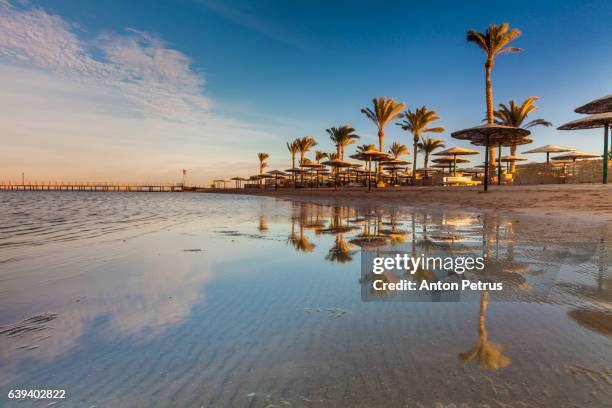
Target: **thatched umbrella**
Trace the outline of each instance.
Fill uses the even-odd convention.
[[[548,144],[548,145],[543,146],[523,152],[523,154],[542,153],[546,153],[547,164],[550,162],[550,153],[560,153],[569,152],[575,150],[575,149]]]
[[[568,161],[570,160],[574,162],[579,159],[585,159],[598,158],[602,156],[593,153],[589,153],[577,151],[573,151],[569,153],[564,155],[562,155],[553,157],[550,159],[557,161]]]
[[[608,145],[608,138],[609,128],[612,123],[612,112],[605,113],[601,113],[595,114],[569,122],[557,128],[560,130],[572,130],[585,129],[604,128],[604,141],[603,164],[603,184],[607,183]],[[580,109],[585,108],[588,104],[580,108],[579,108]]]
[[[513,163],[517,161],[524,161],[529,160],[526,158],[517,156],[509,155],[507,156],[502,156],[500,159],[501,162],[503,162],[507,163],[507,171],[510,172],[510,163]]]
[[[303,162],[303,167],[306,167],[311,169],[311,170],[315,171],[316,176],[316,181],[317,189],[319,186],[319,172],[324,169],[325,169],[325,165],[322,164],[317,162],[308,161],[304,163]]]
[[[398,181],[397,178],[397,171],[402,169],[405,168],[408,164],[412,163],[409,161],[398,159],[389,159],[382,162],[382,165],[384,169],[390,171],[392,175],[396,182]]]
[[[371,170],[371,163],[374,159],[374,161],[382,161],[388,158],[390,156],[386,153],[378,150],[370,149],[359,153],[359,156],[363,158],[368,161],[368,170],[372,171]],[[368,191],[371,191],[371,176],[372,175],[368,174]]]
[[[489,161],[489,149],[491,144],[496,145],[505,142],[517,142],[531,133],[525,129],[501,125],[495,124],[486,124],[454,132],[450,135],[454,138],[465,140],[470,140],[472,143],[479,142],[486,146],[485,153],[485,164],[484,191],[488,191],[489,171],[488,173]]]
[[[423,167],[421,168],[417,168],[416,171],[418,173],[424,173],[425,177],[429,176],[428,175],[428,173],[437,173],[439,170],[437,168],[433,167]],[[445,164],[444,167],[445,168],[446,168]]]
[[[502,168],[501,164],[502,150],[503,147],[509,147],[528,144],[532,143],[534,141],[530,138],[526,137],[521,137],[523,138],[500,140],[496,144],[498,147],[498,185],[501,185],[501,178]],[[479,141],[472,141],[472,144],[479,146],[484,146],[486,143]]]
[[[275,177],[275,190],[278,190],[278,183],[279,177],[285,177],[289,174],[287,174],[279,170],[274,170],[266,172],[268,174]]]
[[[449,171],[448,175],[449,174],[450,175],[451,170],[449,166],[447,164],[443,163],[437,163],[439,164],[435,164],[428,168],[428,169],[433,170],[441,170],[443,175],[444,173],[444,172],[447,168]],[[428,172],[424,172],[425,174]]]
[[[236,187],[237,189],[240,188],[240,183],[243,181],[247,181],[248,179],[241,177],[232,177],[231,180],[234,180],[236,184]]]
[[[337,187],[337,177],[338,173],[337,169],[342,168],[348,168],[353,166],[353,163],[339,159],[335,159],[327,161],[321,163],[325,165],[329,166],[337,170],[334,179],[334,186]]]
[[[433,162],[444,166],[444,167],[448,166],[449,172],[450,175],[452,169],[453,172],[453,176],[455,173],[454,168],[456,168],[456,163],[467,163],[471,161],[469,160],[461,157],[457,158],[456,156],[445,156],[447,157],[443,157],[437,158],[432,160]]]
[[[580,107],[575,109],[575,113],[590,114],[594,114],[612,112],[612,94],[604,97],[594,100]]]
[[[307,172],[308,171],[301,168],[297,168],[293,167],[294,168],[286,169],[285,172],[292,173],[293,177],[293,181],[294,189],[296,189],[296,174],[302,174]]]
[[[435,156],[452,156],[456,159],[457,156],[464,155],[472,155],[480,153],[477,150],[465,148],[457,147],[453,147],[440,152],[432,154]],[[456,161],[454,161],[453,166],[453,176],[456,172]]]

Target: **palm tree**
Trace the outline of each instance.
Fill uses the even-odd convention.
[[[318,164],[322,159],[324,159],[328,157],[328,153],[321,151],[315,151],[315,160]]]
[[[403,130],[411,132],[413,135],[413,147],[414,151],[413,166],[413,175],[416,172],[418,144],[423,133],[440,133],[444,131],[444,127],[428,127],[432,122],[440,119],[435,110],[429,110],[426,106],[422,106],[414,111],[408,110],[401,115],[405,119],[397,125],[402,127]]]
[[[379,151],[383,151],[384,145],[384,127],[388,124],[399,117],[405,106],[403,103],[396,103],[392,98],[388,99],[384,96],[379,98],[375,98],[372,100],[374,109],[366,108],[361,109],[361,112],[365,114],[378,128],[379,147]]]
[[[309,151],[313,147],[317,145],[317,143],[313,137],[309,136],[304,136],[304,137],[296,139],[297,144],[299,153],[300,153],[300,166],[301,168],[304,162],[305,153]]]
[[[494,107],[491,80],[491,72],[494,65],[494,58],[498,55],[523,51],[519,48],[507,45],[521,35],[521,31],[515,28],[510,29],[508,23],[504,23],[500,26],[495,24],[490,24],[483,34],[472,29],[468,30],[466,36],[467,42],[473,42],[485,52],[487,56],[485,64],[485,78],[486,96],[487,118],[487,123],[491,125],[495,123],[494,118]],[[495,146],[490,146],[490,162],[492,167],[496,167]]]
[[[393,159],[398,159],[401,155],[410,153],[409,152],[409,150],[406,145],[401,144],[397,142],[394,142],[391,147],[390,146],[389,153],[395,158]]]
[[[259,173],[260,175],[263,174],[263,169],[267,167],[267,163],[264,161],[267,160],[269,158],[269,154],[264,152],[261,152],[257,154],[259,161]],[[261,178],[259,181],[260,185],[261,183]]]
[[[375,149],[375,145],[371,144],[364,144],[357,147],[357,152],[360,153],[370,150],[374,150]]]
[[[488,332],[485,325],[488,302],[488,291],[484,291],[481,295],[478,331],[479,339],[478,344],[466,352],[459,354],[459,360],[463,363],[467,363],[476,360],[481,368],[495,370],[506,367],[510,364],[510,358],[502,354],[502,351],[509,348],[509,345],[495,343],[490,341],[488,337]]]
[[[426,138],[422,138],[422,141],[417,144],[418,150],[424,154],[424,167],[428,166],[429,157],[436,149],[445,147],[444,141],[437,139],[432,138],[428,137]]]
[[[288,142],[286,143],[288,151],[291,153],[292,159],[292,168],[295,168],[295,160],[296,156],[299,151],[299,147],[298,142],[299,144],[299,139],[295,139],[290,143]]]
[[[546,120],[540,118],[532,120],[527,123],[523,124],[526,120],[529,114],[539,108],[534,104],[540,97],[533,96],[528,98],[520,105],[516,104],[514,100],[510,100],[508,105],[501,103],[499,105],[499,109],[494,112],[495,123],[508,126],[528,128],[536,126],[550,126],[553,124]],[[511,147],[511,155],[516,155],[516,144]],[[515,164],[513,161],[511,165],[512,166],[511,171],[515,172]]]
[[[359,137],[359,136],[354,133],[355,129],[347,125],[341,125],[339,128],[333,127],[326,130],[332,140],[336,146],[338,156],[343,160],[344,156],[345,147],[351,144],[354,144]]]
[[[261,152],[257,154],[259,161],[259,172],[260,176],[263,172],[263,169],[267,167],[267,163],[264,161],[267,160],[269,158],[269,154],[264,152]]]

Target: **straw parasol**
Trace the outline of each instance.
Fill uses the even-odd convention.
[[[585,129],[604,128],[604,140],[603,163],[603,184],[607,183],[608,145],[608,138],[609,128],[612,123],[612,112],[608,112],[604,113],[595,114],[569,122],[557,128],[560,130],[572,130]],[[587,108],[589,104],[577,109],[584,111],[588,111],[582,108]]]
[[[497,145],[504,142],[519,141],[526,136],[530,135],[530,131],[525,129],[501,125],[495,124],[485,124],[451,133],[451,137],[462,140],[469,140],[472,142],[482,143],[486,146],[485,153],[485,164],[484,191],[488,191],[489,171],[488,173],[489,161],[489,148],[491,144]]]
[[[453,147],[432,155],[437,156],[452,156],[456,159],[456,157],[460,155],[472,155],[480,153],[476,150],[465,148],[457,147]],[[453,162],[453,176],[456,172],[456,160]]]
[[[456,163],[467,163],[471,161],[469,160],[464,158],[453,156],[445,156],[447,157],[443,157],[437,158],[432,160],[432,162],[442,165],[444,165],[444,168],[448,166],[449,172],[450,175],[452,169],[456,168]],[[455,173],[454,169],[453,171],[453,175]]]
[[[510,172],[510,163],[513,163],[517,161],[524,161],[529,160],[526,158],[517,156],[509,155],[507,156],[502,156],[500,159],[501,162],[503,162],[507,163],[507,171]]]
[[[240,183],[244,181],[247,181],[248,179],[241,177],[233,177],[229,180],[234,180],[236,183],[236,188],[240,188]]]
[[[442,169],[442,174],[444,174],[444,170],[449,169],[449,175],[450,173],[450,166],[444,163],[439,163],[431,166],[429,169],[434,170]]]
[[[416,168],[415,172],[420,173],[424,173],[426,179],[428,177],[428,173],[436,173],[440,170],[438,168],[432,167],[424,167],[420,168]],[[446,164],[442,167],[446,168]]]
[[[390,171],[395,182],[399,182],[397,175],[398,170],[405,169],[406,166],[412,162],[404,160],[396,159],[385,160],[385,161],[381,162],[384,170]]]
[[[550,153],[560,153],[569,152],[575,150],[575,149],[548,144],[548,145],[543,146],[523,152],[523,154],[542,153],[546,153],[547,164],[550,162]]]
[[[594,100],[582,106],[575,109],[575,113],[590,114],[596,114],[601,113],[612,112],[612,94],[604,97]]]
[[[315,171],[316,183],[317,189],[319,186],[319,174],[321,170],[325,169],[325,165],[318,162],[306,161],[308,162],[303,163],[302,166],[305,167],[309,168],[314,171]]]
[[[275,176],[275,190],[278,190],[278,182],[279,176],[281,177],[285,177],[289,175],[279,170],[271,170],[273,171],[268,171],[267,174],[274,176]]]
[[[339,159],[332,159],[334,160],[329,160],[321,163],[327,166],[329,166],[336,169],[343,168],[349,168],[353,166],[353,163]],[[338,172],[336,170],[336,177],[334,177],[334,184],[336,188],[337,186],[337,174]]]
[[[374,159],[374,161],[381,161],[386,159],[390,156],[386,153],[378,150],[370,149],[359,153],[358,155],[368,161],[368,170],[372,171],[371,170],[371,163]],[[368,174],[368,191],[371,191],[371,176],[372,175]]]
[[[505,141],[499,141],[497,144],[499,153],[498,156],[498,185],[501,185],[501,176],[502,170],[501,163],[502,151],[502,147],[509,147],[528,144],[533,142],[532,138],[526,137],[515,139],[509,139]],[[472,144],[482,146],[485,144],[480,141],[472,141]]]
[[[596,154],[577,151],[573,151],[564,155],[562,155],[553,157],[550,159],[557,161],[561,161],[570,160],[574,162],[578,159],[586,159],[597,158],[601,157],[600,155]]]

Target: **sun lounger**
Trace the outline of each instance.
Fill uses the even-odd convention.
[[[449,176],[443,178],[443,183],[445,186],[449,186],[453,185],[458,186],[462,185],[465,186],[472,186],[479,185],[482,183],[479,181],[473,180],[469,177],[461,176]]]

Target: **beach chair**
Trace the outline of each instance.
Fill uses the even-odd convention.
[[[443,178],[443,185],[446,186],[475,186],[480,184],[482,182],[474,180],[473,181],[470,177],[462,176],[448,176]]]

